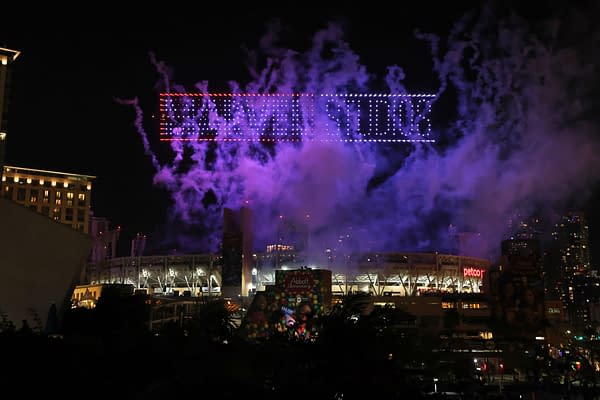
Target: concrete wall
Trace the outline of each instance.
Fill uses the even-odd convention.
[[[78,276],[90,251],[92,241],[90,237],[66,225],[61,224],[9,200],[0,198],[0,313],[5,314],[19,329],[24,319],[28,320],[30,327],[35,327],[40,323],[35,321],[37,315],[44,329],[50,307],[54,302],[61,313],[64,301],[69,298],[74,281]]]

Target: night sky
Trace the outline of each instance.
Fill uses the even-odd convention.
[[[122,226],[126,253],[128,239],[138,231],[162,239],[170,234],[169,209],[173,203],[169,191],[152,184],[155,170],[134,125],[135,113],[131,106],[120,104],[119,99],[138,98],[144,113],[144,126],[152,149],[161,163],[168,164],[173,155],[169,145],[158,141],[158,119],[154,117],[158,108],[158,84],[160,77],[151,61],[150,52],[171,68],[172,80],[192,91],[196,82],[207,80],[212,91],[226,91],[228,81],[243,83],[251,80],[246,64],[246,49],[258,49],[261,38],[279,20],[281,46],[302,51],[310,48],[313,34],[333,21],[340,23],[346,41],[373,78],[369,86],[372,91],[385,90],[386,67],[396,64],[402,67],[406,75],[403,83],[410,92],[436,92],[440,86],[427,43],[414,37],[414,31],[431,32],[446,38],[454,23],[478,2],[445,4],[434,12],[432,4],[418,4],[411,10],[388,12],[384,9],[347,11],[303,9],[279,13],[255,9],[233,15],[203,13],[197,19],[166,14],[163,21],[157,16],[147,22],[119,20],[113,24],[59,24],[48,26],[44,35],[22,27],[0,32],[0,46],[23,51],[13,68],[12,102],[10,108],[6,163],[12,165],[96,175],[91,204],[95,215],[107,217],[113,224]],[[567,3],[555,2],[547,5],[516,10],[532,27],[548,16],[560,15],[563,26],[578,26],[580,31],[569,27],[558,41],[566,48],[585,52],[576,39],[587,32],[585,23],[596,19],[598,8],[583,5],[580,11],[568,12]],[[560,197],[562,204],[571,203],[585,209],[590,218],[593,249],[599,246],[600,214],[594,207],[597,198],[598,174],[586,178],[588,190],[578,190]],[[433,108],[433,127],[439,131],[440,152],[457,137],[447,129],[456,118],[457,101],[450,88]],[[398,148],[376,150],[392,165],[393,157],[386,154]],[[597,113],[588,119],[598,138]],[[438,213],[428,212],[424,219],[437,219]],[[597,28],[592,36],[597,46],[599,37]],[[498,12],[505,17],[508,11],[503,8]],[[590,87],[597,88],[599,82],[590,82]],[[574,176],[565,176],[564,181],[571,181]],[[552,180],[552,176],[536,178]],[[595,251],[593,261],[599,260]],[[561,124],[573,123],[565,119]]]

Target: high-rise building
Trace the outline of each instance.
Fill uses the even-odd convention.
[[[252,231],[252,213],[250,209],[246,207],[242,207],[239,211],[235,211],[229,208],[224,209],[222,252],[223,257],[222,268],[222,292],[224,296],[230,297],[234,297],[238,295],[247,296],[253,290],[252,283],[253,238]]]
[[[4,132],[0,132],[0,180],[1,182],[3,177],[4,167],[3,169],[5,155],[6,141],[6,133]]]
[[[4,48],[0,48],[0,178],[2,178],[4,161],[5,150],[7,131],[8,109],[10,97],[11,70],[10,66],[16,59],[21,52]]]
[[[570,212],[559,217],[558,221],[555,225],[552,233],[553,243],[553,254],[552,265],[556,278],[556,282],[553,287],[565,305],[569,321],[575,326],[583,326],[590,321],[590,301],[596,302],[595,295],[591,293],[588,287],[592,285],[590,272],[589,228],[583,212]]]
[[[10,101],[9,100],[11,80],[11,70],[10,65],[16,60],[20,53],[19,51],[4,48],[0,48],[0,132],[6,132],[7,126],[7,112]]]
[[[523,213],[517,212],[510,217],[508,223],[508,230],[511,239],[536,239],[540,240],[543,239],[543,230],[541,217],[535,215],[531,216]]]
[[[9,166],[4,166],[4,174],[2,178],[2,193],[4,197],[49,217],[56,221],[70,226],[85,233],[89,233],[91,196],[92,181],[95,176],[68,173]]]
[[[588,225],[583,213],[579,212],[570,212],[561,217],[554,227],[552,235],[554,242],[560,254],[560,270],[564,278],[576,275],[586,275],[590,270],[589,230]]]

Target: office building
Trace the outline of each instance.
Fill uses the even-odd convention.
[[[565,215],[561,216],[559,220],[555,225],[552,235],[554,243],[559,252],[560,258],[560,270],[563,276],[567,278],[576,275],[585,275],[590,272],[589,228],[583,213],[577,212],[570,212]]]

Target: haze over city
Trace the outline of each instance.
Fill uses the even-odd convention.
[[[186,398],[205,394],[215,398],[337,399],[529,399],[600,398],[600,173],[600,49],[599,5],[594,2],[424,2],[315,8],[286,2],[287,11],[228,3],[228,12],[191,5],[160,4],[156,22],[148,10],[131,19],[116,10],[96,28],[90,17],[65,23],[48,15],[30,30],[24,25],[0,28],[0,338],[7,385],[37,398],[52,391],[63,397]]]
[[[7,163],[97,175],[93,199],[94,212],[123,227],[125,238],[141,232],[149,236],[150,246],[161,251],[214,251],[218,247],[223,207],[250,206],[255,214],[255,245],[259,250],[274,240],[283,215],[288,228],[310,230],[313,242],[329,248],[341,236],[352,235],[351,250],[451,250],[454,232],[480,232],[485,242],[479,254],[491,258],[499,253],[499,241],[507,236],[507,221],[514,213],[541,215],[547,222],[554,211],[585,209],[590,215],[593,243],[595,215],[590,205],[597,186],[598,141],[595,96],[598,82],[595,76],[592,27],[582,20],[583,9],[565,9],[559,4],[538,12],[522,7],[515,13],[493,3],[477,8],[467,3],[444,8],[451,20],[416,9],[409,25],[393,23],[395,18],[348,15],[330,11],[311,21],[303,15],[273,17],[261,12],[262,23],[233,15],[230,30],[209,22],[206,31],[214,32],[213,38],[184,31],[112,33],[84,32],[77,39],[61,33],[34,42],[25,35],[14,35],[12,47],[22,46],[22,54],[15,72]],[[159,143],[158,93],[167,92],[351,93],[430,93],[436,96],[432,103],[430,136],[436,143],[219,143]],[[65,49],[61,63],[50,62],[51,48],[42,41],[58,43]],[[93,150],[81,152],[78,146],[90,140]],[[117,62],[97,58],[99,54],[111,54]],[[137,98],[139,115],[129,104]],[[51,121],[55,132],[49,135],[47,121]],[[143,131],[133,125],[141,120]]]

